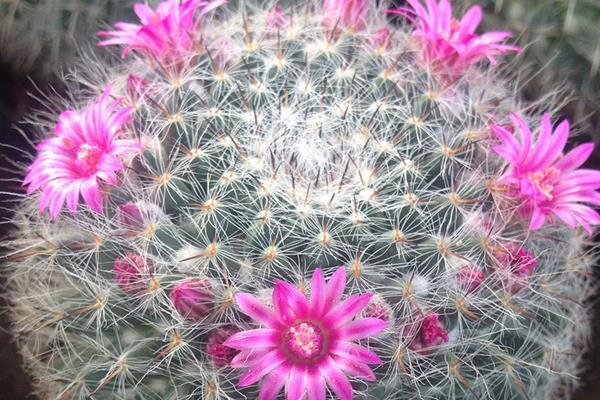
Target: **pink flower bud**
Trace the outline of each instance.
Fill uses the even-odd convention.
[[[413,350],[425,355],[429,354],[433,349],[433,348],[442,344],[448,342],[448,335],[445,329],[443,322],[439,320],[439,315],[436,313],[430,313],[414,323],[419,325],[418,329],[408,347]],[[414,325],[410,326],[409,327],[408,331],[414,329]]]
[[[130,74],[127,79],[127,92],[129,99],[133,101],[134,103],[142,97],[147,90],[149,82],[147,80],[143,79],[136,75]]]
[[[338,29],[349,29],[357,31],[363,30],[366,24],[366,20],[368,9],[368,0],[324,0],[322,5],[323,23],[329,30],[335,27]]]
[[[390,36],[390,31],[387,27],[383,27],[376,31],[374,35],[372,36],[371,41],[374,47],[384,47],[387,43],[388,40]]]
[[[149,288],[149,280],[152,278],[153,268],[147,264],[145,259],[136,253],[130,252],[123,258],[114,260],[113,271],[115,274],[115,280],[123,291],[132,296],[137,296]]]
[[[192,278],[179,282],[172,290],[170,296],[172,302],[176,309],[182,316],[191,321],[199,321],[207,317],[213,309],[214,305],[214,295],[212,285],[208,279],[202,278]]]
[[[224,342],[232,335],[239,332],[240,330],[233,326],[227,326],[222,328],[218,328],[209,333],[206,349],[209,358],[218,368],[229,364],[232,360],[240,351],[223,345]]]
[[[374,295],[371,301],[363,311],[363,316],[366,318],[377,318],[390,323],[393,319],[393,313],[389,305],[378,295]]]
[[[144,227],[145,223],[139,208],[135,203],[130,202],[118,206],[118,210],[117,217],[118,221],[125,227],[132,229],[141,229]]]
[[[537,266],[537,259],[523,247],[514,243],[509,243],[504,245],[501,249],[497,251],[497,258],[499,262],[499,272],[503,287],[507,290],[514,294],[518,292],[528,284],[529,277],[533,271]]]
[[[482,271],[478,268],[470,266],[465,266],[459,270],[456,274],[456,280],[460,287],[465,289],[469,292],[474,292],[479,289],[480,285],[484,281],[485,277]]]
[[[266,21],[266,27],[274,29],[284,29],[288,27],[290,22],[279,6],[275,6],[270,13]]]

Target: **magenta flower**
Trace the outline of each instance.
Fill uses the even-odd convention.
[[[509,167],[505,174],[499,179],[499,183],[506,186],[510,195],[521,202],[520,213],[530,219],[529,230],[540,229],[548,218],[552,221],[554,215],[574,229],[580,224],[589,235],[593,232],[590,226],[600,224],[600,215],[588,205],[600,205],[600,194],[596,191],[600,186],[600,171],[585,169],[578,169],[590,156],[594,147],[591,142],[576,147],[565,155],[563,151],[569,135],[569,124],[567,120],[562,121],[553,132],[550,116],[546,113],[542,118],[540,132],[535,138],[526,122],[515,113],[511,118],[519,133],[519,140],[507,129],[496,124],[491,128],[502,143],[492,149],[509,163]]]
[[[206,347],[206,351],[210,360],[218,367],[222,367],[230,364],[233,359],[240,351],[224,345],[225,341],[234,334],[239,332],[239,329],[233,326],[227,326],[222,328],[217,328],[209,333]]]
[[[199,0],[167,0],[159,3],[155,12],[147,4],[135,3],[134,10],[140,20],[141,24],[136,24],[121,22],[115,24],[116,31],[99,32],[98,35],[109,39],[98,42],[99,46],[118,45],[125,46],[122,55],[124,59],[128,52],[134,49],[149,57],[153,58],[166,65],[178,64],[193,53],[200,39],[200,32],[199,25],[202,20],[209,12],[226,3],[226,0],[203,1]],[[195,15],[199,8],[199,14]]]
[[[452,17],[452,8],[448,0],[426,0],[427,9],[417,0],[406,0],[412,8],[406,7],[387,10],[388,13],[397,14],[410,20],[415,28],[413,36],[419,40],[422,48],[421,59],[438,72],[452,78],[460,76],[465,69],[484,58],[488,59],[492,65],[496,63],[495,56],[508,51],[522,51],[517,47],[504,44],[506,39],[512,35],[508,32],[491,32],[478,35],[474,33],[482,18],[482,9],[478,6],[474,6],[469,9],[460,21]]]
[[[200,321],[208,317],[213,310],[215,305],[215,297],[212,285],[209,280],[202,278],[191,278],[180,282],[173,288],[170,294],[171,301],[178,312],[187,319],[191,321]]]
[[[124,258],[114,260],[113,271],[115,274],[115,279],[117,283],[124,292],[132,296],[138,296],[148,289],[150,279],[152,278],[153,268],[149,265],[143,257],[130,251]]]
[[[323,23],[327,28],[332,29],[336,27],[340,29],[348,29],[358,31],[364,29],[366,22],[366,16],[368,9],[368,0],[324,0],[322,8],[323,19]]]
[[[419,326],[417,332],[413,336],[408,346],[410,349],[425,355],[429,354],[435,347],[447,342],[449,339],[443,323],[439,319],[439,315],[436,313],[429,313],[421,318],[418,322]],[[413,330],[411,325],[409,330]]]
[[[249,368],[240,379],[239,385],[244,388],[262,379],[258,400],[275,400],[282,388],[286,387],[287,399],[297,400],[306,395],[310,400],[324,400],[326,396],[326,384],[342,400],[352,399],[353,390],[346,374],[372,382],[376,378],[367,364],[380,364],[381,360],[376,354],[352,341],[373,336],[387,327],[387,322],[377,318],[353,318],[364,309],[372,298],[372,294],[354,295],[340,302],[345,286],[345,268],[339,268],[326,284],[322,271],[318,269],[314,272],[311,283],[311,300],[307,299],[294,285],[277,280],[272,296],[274,309],[267,307],[251,294],[240,293],[235,296],[240,310],[265,327],[236,333],[226,341],[225,345],[242,351],[230,362],[233,368]]]
[[[23,185],[28,185],[27,194],[29,194],[41,188],[40,213],[48,206],[51,216],[54,220],[65,202],[72,213],[76,213],[80,194],[92,210],[98,213],[102,213],[102,197],[100,184],[117,185],[117,176],[115,172],[125,168],[119,158],[142,151],[141,145],[132,140],[118,138],[123,131],[124,126],[131,118],[132,111],[130,107],[119,108],[120,98],[114,100],[110,99],[110,88],[108,88],[97,101],[89,105],[82,111],[69,110],[62,113],[55,127],[55,136],[45,140],[38,145],[38,155],[28,170]]]

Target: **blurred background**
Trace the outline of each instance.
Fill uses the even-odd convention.
[[[132,0],[0,0],[0,141],[3,145],[0,156],[0,240],[11,226],[5,222],[10,216],[11,203],[14,199],[5,193],[20,191],[20,177],[16,176],[13,163],[24,157],[15,148],[33,151],[26,138],[28,127],[23,121],[28,112],[43,107],[38,100],[47,94],[62,91],[61,74],[72,66],[77,57],[77,47],[93,52],[96,31],[107,26],[108,21],[130,20]],[[456,10],[464,9],[473,4],[478,3],[486,10],[482,30],[508,30],[513,32],[518,44],[527,50],[519,58],[519,67],[527,78],[523,93],[524,99],[537,99],[545,92],[563,87],[571,100],[561,110],[561,117],[571,120],[580,134],[577,138],[578,142],[593,140],[597,145],[600,141],[600,0],[451,0]],[[29,378],[21,366],[21,359],[10,338],[8,322],[4,313],[0,312],[0,398],[8,400],[35,399],[30,396]],[[572,397],[576,400],[600,400],[600,334],[596,334],[588,359],[590,367],[582,377],[580,390]],[[590,316],[595,332],[600,332],[600,302],[593,298],[595,315]],[[598,147],[588,166],[600,170],[600,151]],[[404,0],[395,0],[393,6],[401,5]],[[4,305],[0,294],[0,308]],[[600,267],[595,274],[600,277]],[[0,280],[0,289],[5,284]]]

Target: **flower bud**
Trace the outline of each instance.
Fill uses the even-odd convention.
[[[132,296],[138,296],[144,291],[148,289],[150,279],[152,278],[153,268],[147,264],[145,259],[136,253],[130,252],[123,258],[114,260],[113,271],[115,274],[115,280],[123,291]]]
[[[267,18],[266,23],[266,28],[277,29],[284,29],[288,27],[290,22],[283,12],[279,6],[275,6],[272,10]]]
[[[140,210],[137,204],[132,202],[129,202],[118,206],[117,218],[121,225],[128,228],[132,229],[139,230],[143,228],[145,223]]]
[[[429,313],[413,323],[406,330],[414,335],[408,346],[411,349],[425,355],[429,354],[433,349],[433,348],[442,344],[448,342],[448,335],[445,329],[443,322],[439,320],[439,315],[436,313]],[[416,333],[412,332],[417,325],[418,327]]]
[[[374,47],[385,47],[390,36],[390,32],[389,28],[385,27],[379,29],[375,32],[371,38],[371,41]]]
[[[383,320],[390,323],[393,319],[393,312],[390,307],[385,301],[382,297],[376,294],[373,297],[370,302],[365,308],[362,315],[366,318],[375,318]]]
[[[210,314],[214,307],[215,300],[212,285],[208,279],[202,278],[192,278],[179,282],[172,290],[170,296],[173,304],[175,308],[182,316],[191,321],[199,321],[204,319]]]
[[[477,291],[484,280],[485,276],[482,271],[478,268],[471,266],[465,266],[458,270],[455,277],[458,284],[461,288],[466,289],[469,293]]]
[[[526,250],[523,246],[512,243],[508,243],[499,250],[497,250],[497,259],[499,263],[499,268],[498,270],[504,289],[514,294],[519,291],[528,284],[529,277],[533,271],[537,266],[537,261],[533,255]]]
[[[134,74],[130,74],[127,79],[127,93],[129,97],[133,103],[137,102],[144,94],[147,90],[149,83],[148,81]]]
[[[224,342],[232,335],[239,332],[240,330],[233,326],[227,326],[222,328],[217,328],[209,333],[206,349],[209,358],[218,368],[229,364],[232,360],[240,351],[223,345]]]

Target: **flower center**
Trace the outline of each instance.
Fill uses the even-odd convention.
[[[534,196],[538,199],[543,199],[549,201],[553,200],[553,192],[555,180],[560,176],[560,172],[557,168],[551,167],[541,171],[533,172],[528,175],[528,179],[531,184],[534,191]]]
[[[450,42],[459,42],[461,38],[460,34],[460,30],[461,26],[460,21],[454,18],[452,18],[449,29],[447,31],[443,32],[440,34],[443,39]]]
[[[284,336],[284,342],[287,349],[291,355],[295,357],[300,361],[310,361],[321,355],[324,347],[324,336],[321,328],[310,322],[298,322],[290,327]]]
[[[80,164],[87,173],[95,169],[99,161],[102,154],[102,150],[98,146],[84,143],[85,144],[80,145],[77,151],[76,156]]]

